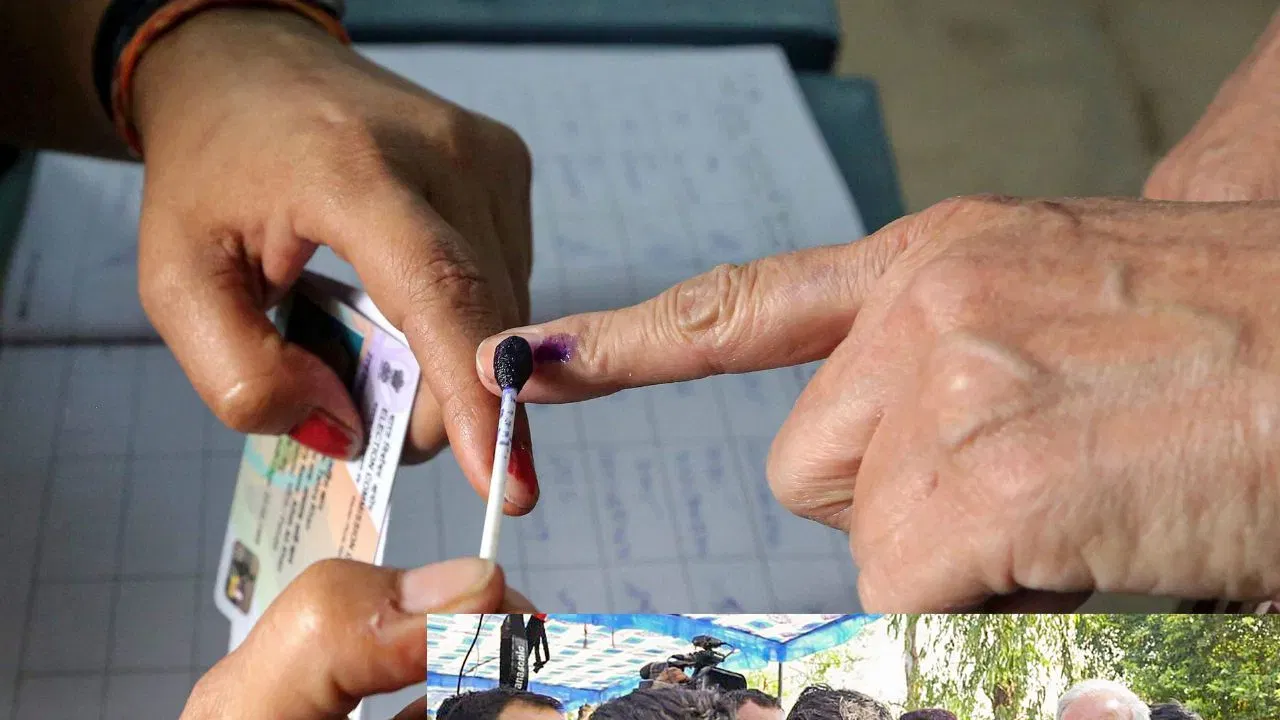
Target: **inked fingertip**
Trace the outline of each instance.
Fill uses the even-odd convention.
[[[565,363],[569,361],[575,356],[577,347],[577,338],[568,334],[556,334],[539,341],[533,348],[534,359],[537,364],[558,363]]]

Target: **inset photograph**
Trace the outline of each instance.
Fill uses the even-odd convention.
[[[950,615],[431,615],[428,621],[427,713],[438,720],[1197,720],[1267,720],[1280,717],[1280,615],[1034,615],[956,614]]]

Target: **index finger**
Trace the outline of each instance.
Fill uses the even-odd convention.
[[[722,265],[685,281],[640,304],[621,309],[574,315],[539,325],[515,329],[484,341],[476,351],[475,370],[491,393],[501,394],[492,374],[493,351],[504,336],[521,335],[534,347],[538,369],[519,395],[522,401],[540,403],[576,402],[629,388],[697,379],[713,375],[748,372],[805,363],[826,357],[847,334],[872,286],[896,256],[895,235],[883,232],[858,242],[814,248],[764,258],[742,265]]]
[[[475,376],[473,365],[474,348],[485,337],[504,328],[494,290],[473,251],[463,238],[418,195],[394,183],[362,190],[358,195],[325,204],[314,227],[300,228],[304,235],[330,246],[353,266],[370,297],[389,322],[402,331],[421,367],[423,377],[438,406],[454,455],[468,481],[486,498],[496,438],[498,403]],[[508,502],[508,513],[528,509]]]

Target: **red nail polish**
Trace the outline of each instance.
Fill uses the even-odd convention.
[[[290,437],[299,443],[321,454],[340,459],[349,459],[358,451],[358,436],[328,413],[320,409],[314,409],[306,419],[289,433]]]
[[[507,471],[509,477],[519,484],[530,498],[536,499],[538,495],[538,482],[533,458],[531,437],[527,419],[523,415],[517,419]]]

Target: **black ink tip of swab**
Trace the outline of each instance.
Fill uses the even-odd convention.
[[[501,341],[495,349],[493,362],[495,379],[501,390],[514,389],[519,392],[531,376],[534,369],[534,356],[531,346],[524,338],[517,336],[510,336]]]

